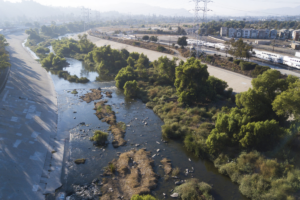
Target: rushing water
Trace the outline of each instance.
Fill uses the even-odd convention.
[[[69,194],[73,192],[72,184],[77,184],[82,185],[87,183],[91,183],[93,179],[97,178],[101,179],[103,168],[107,166],[110,161],[118,158],[117,153],[135,149],[145,148],[153,154],[157,154],[157,149],[160,149],[159,155],[154,157],[155,165],[155,172],[161,176],[157,188],[151,193],[161,200],[163,197],[163,193],[170,195],[170,190],[175,188],[174,180],[165,181],[163,169],[159,167],[161,159],[166,157],[172,161],[172,166],[181,168],[181,172],[194,167],[195,171],[186,177],[182,173],[179,177],[182,179],[187,179],[193,177],[213,185],[213,197],[217,200],[236,200],[245,199],[238,190],[238,185],[231,182],[229,178],[220,174],[211,162],[197,158],[185,150],[182,143],[174,141],[167,143],[161,142],[161,129],[162,121],[152,110],[147,108],[140,100],[136,100],[125,98],[122,91],[117,89],[114,82],[99,82],[95,81],[98,75],[97,73],[92,71],[80,61],[70,58],[66,58],[70,65],[64,69],[72,75],[89,78],[92,81],[86,84],[71,83],[49,72],[53,80],[58,97],[58,133],[70,139],[66,146],[65,153],[65,162],[63,172],[63,186],[60,190]],[[117,148],[113,148],[111,144],[112,140],[112,134],[109,135],[109,145],[104,148],[96,148],[89,139],[93,134],[93,130],[102,130],[107,131],[109,125],[101,121],[95,116],[94,103],[86,103],[78,98],[88,92],[91,88],[100,88],[104,91],[113,91],[112,98],[103,98],[108,100],[108,105],[112,105],[112,109],[116,112],[117,122],[122,121],[128,125],[124,139],[128,141],[126,146]],[[87,158],[86,163],[82,165],[76,165],[73,161],[79,158]],[[74,95],[70,93],[73,89],[77,89],[78,94]],[[141,122],[147,118],[148,126]],[[81,122],[85,122],[85,126],[80,125]],[[137,148],[135,144],[141,145]]]

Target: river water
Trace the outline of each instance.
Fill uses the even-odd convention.
[[[132,149],[136,149],[145,148],[153,154],[157,154],[157,149],[160,149],[159,155],[153,158],[155,162],[154,171],[162,177],[159,180],[157,188],[151,193],[159,199],[163,199],[163,193],[170,195],[170,190],[175,188],[174,180],[165,181],[163,169],[159,167],[161,159],[166,157],[171,160],[173,167],[179,167],[182,173],[178,176],[182,179],[194,177],[213,186],[212,196],[217,200],[247,200],[241,194],[238,189],[238,185],[232,183],[229,178],[220,174],[210,161],[200,159],[185,150],[182,143],[175,141],[170,141],[166,143],[161,142],[161,129],[162,121],[152,110],[147,108],[140,100],[129,99],[124,97],[123,92],[116,88],[114,81],[102,82],[98,82],[99,78],[97,72],[91,70],[80,61],[68,57],[67,60],[70,65],[64,69],[72,75],[76,75],[79,77],[86,77],[91,81],[85,84],[77,83],[71,83],[53,74],[49,73],[52,78],[57,94],[58,100],[58,133],[70,139],[66,146],[62,179],[63,187],[59,190],[71,195],[74,191],[72,185],[82,185],[91,183],[93,179],[98,178],[100,179],[104,169],[112,159],[118,159],[117,152],[123,152]],[[93,130],[103,130],[107,132],[108,126],[105,122],[101,122],[95,114],[93,101],[89,104],[78,98],[92,89],[100,87],[104,91],[113,91],[112,98],[102,98],[108,100],[107,105],[112,105],[112,109],[116,112],[117,122],[123,121],[128,125],[124,139],[127,141],[127,145],[122,147],[116,148],[112,147],[112,134],[109,135],[109,145],[104,148],[96,148],[89,139],[93,134]],[[85,158],[87,163],[80,165],[74,164],[74,160],[79,158]],[[187,177],[182,172],[193,167],[195,169],[194,173],[190,173]],[[78,90],[78,94],[74,95],[70,93],[74,89]],[[147,118],[148,126],[141,122]],[[84,121],[86,125],[79,125]],[[141,145],[138,147],[134,146],[137,144]]]

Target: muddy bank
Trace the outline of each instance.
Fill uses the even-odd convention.
[[[88,103],[92,102],[90,101],[100,100],[102,97],[101,90],[100,88],[98,89],[91,89],[92,92],[90,93],[88,93],[82,96],[80,96],[80,100],[81,99],[87,102]]]
[[[105,122],[110,125],[109,129],[112,133],[114,137],[113,142],[112,140],[112,145],[116,148],[120,146],[124,146],[127,142],[123,139],[125,135],[126,126],[125,123],[121,122],[116,123],[116,116],[114,111],[112,111],[112,109],[110,105],[106,105],[107,101],[108,100],[104,100],[104,101],[95,102],[94,105],[94,110],[96,110],[96,116],[103,122]]]
[[[153,168],[154,162],[150,156],[150,152],[141,149],[137,151],[133,150],[121,154],[119,158],[112,161],[104,174],[111,177],[103,179],[107,182],[103,182],[103,188],[102,186],[103,195],[100,200],[114,200],[123,197],[122,199],[130,199],[133,195],[138,194],[149,194],[152,189],[156,188],[158,179],[158,175],[154,172]]]

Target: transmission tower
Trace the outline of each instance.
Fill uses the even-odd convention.
[[[207,12],[211,10],[208,10],[207,5],[209,3],[213,1],[209,0],[192,0],[195,4],[195,8],[193,9],[194,13],[194,32],[196,35],[196,42],[197,40],[196,47],[196,58],[200,57],[199,56],[199,51],[201,51],[201,45],[198,43],[203,43],[202,38],[202,30],[201,32],[200,27],[199,25],[200,35],[196,29],[197,24],[199,24],[200,18],[199,12],[202,11],[203,13],[202,23],[206,23],[207,21]],[[204,6],[202,7],[199,6],[200,2],[203,2],[204,4]]]
[[[207,22],[208,22],[207,18],[207,14],[209,11],[213,11],[211,10],[209,10],[208,7],[208,3],[210,3],[213,1],[209,0],[203,0],[204,6],[202,12],[203,10],[203,24],[204,22],[206,26],[207,26]],[[206,36],[205,39],[205,43],[207,43],[207,27],[206,28],[205,26],[205,31],[204,35]]]

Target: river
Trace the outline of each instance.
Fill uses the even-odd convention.
[[[159,167],[161,159],[166,157],[171,160],[173,167],[179,167],[182,173],[178,176],[182,179],[187,179],[193,177],[205,182],[213,186],[212,196],[217,200],[246,200],[238,190],[238,185],[231,182],[229,178],[220,174],[210,161],[201,159],[186,151],[182,143],[175,141],[170,141],[166,143],[161,142],[161,126],[163,122],[152,110],[147,108],[140,100],[124,98],[123,92],[116,88],[114,81],[102,82],[96,81],[98,73],[91,70],[80,61],[68,57],[67,60],[70,65],[64,69],[72,75],[76,75],[79,77],[86,77],[91,81],[85,84],[77,83],[71,83],[50,72],[57,94],[58,102],[58,125],[57,130],[59,134],[64,134],[69,140],[65,147],[65,154],[62,181],[63,187],[58,190],[61,192],[66,192],[68,196],[73,193],[73,184],[82,185],[91,183],[93,179],[98,178],[100,179],[104,169],[112,159],[118,159],[117,152],[123,152],[134,148],[135,149],[145,148],[153,154],[157,154],[157,149],[160,149],[160,155],[154,158],[155,164],[154,168],[156,173],[161,176],[156,189],[151,192],[155,196],[159,199],[163,199],[163,193],[170,195],[170,190],[175,188],[174,180],[165,181],[163,169]],[[112,98],[103,98],[108,100],[107,104],[112,105],[112,109],[116,112],[117,122],[123,121],[128,125],[124,139],[127,141],[127,146],[121,147],[115,149],[112,145],[112,134],[109,135],[109,145],[104,148],[96,148],[89,139],[93,134],[93,130],[107,130],[109,125],[99,120],[95,114],[93,102],[89,103],[82,101],[79,97],[86,93],[91,89],[100,87],[104,91],[113,91]],[[74,164],[74,160],[79,158],[85,158],[87,163],[80,165]],[[187,178],[182,172],[193,167],[195,169],[194,173],[190,173]],[[70,93],[73,89],[77,89],[78,94],[76,95]],[[148,126],[141,121],[147,118]],[[80,125],[81,122],[86,122],[84,126]],[[137,148],[135,144],[141,145]]]

